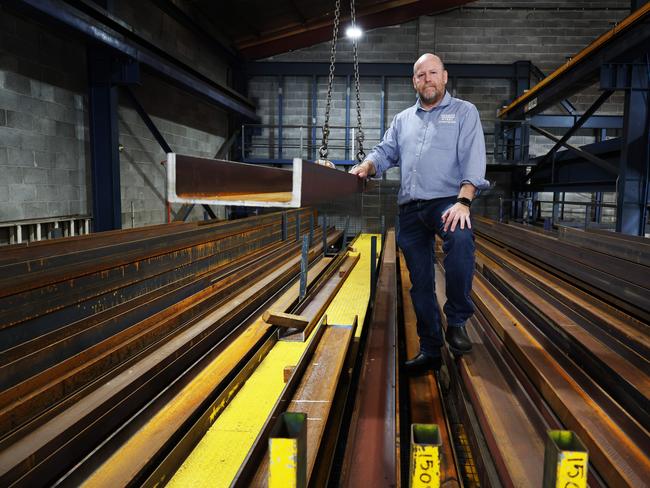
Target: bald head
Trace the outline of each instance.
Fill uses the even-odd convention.
[[[441,58],[434,54],[430,53],[425,53],[418,58],[414,65],[413,70],[414,75],[416,74],[419,67],[430,62],[435,63],[441,70],[444,70],[444,64],[441,59]]]
[[[448,80],[448,74],[441,59],[437,56],[430,53],[425,53],[419,58],[414,65],[413,86],[418,94],[422,107],[428,110],[439,104],[443,98],[446,92],[446,84]]]

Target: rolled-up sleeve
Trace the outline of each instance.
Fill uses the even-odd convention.
[[[461,172],[461,185],[468,182],[480,190],[489,188],[489,181],[485,180],[486,164],[486,155],[484,135],[480,119],[479,113],[475,106],[470,104],[466,115],[462,120],[459,133],[458,150],[458,160]]]
[[[397,137],[398,125],[397,116],[392,121],[390,126],[385,133],[383,138],[373,149],[366,159],[372,161],[376,169],[375,177],[381,177],[384,172],[389,168],[397,165],[399,158],[399,147]]]

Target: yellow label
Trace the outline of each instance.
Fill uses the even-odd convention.
[[[269,488],[295,488],[297,485],[297,459],[298,455],[297,444],[297,440],[288,438],[273,438],[270,440],[269,453],[270,458],[268,485]]]
[[[440,488],[440,465],[439,450],[438,446],[430,445],[424,445],[414,444],[413,447],[411,463],[411,487],[416,488]]]
[[[557,475],[556,488],[586,488],[587,484],[588,455],[586,452],[562,451],[559,455],[557,470]]]

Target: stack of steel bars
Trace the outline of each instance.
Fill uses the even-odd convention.
[[[468,424],[475,427],[471,442],[479,463],[482,485],[541,486],[544,467],[544,446],[548,428],[573,430],[589,450],[589,486],[644,486],[650,478],[650,417],[648,410],[650,391],[650,330],[647,325],[650,314],[650,244],[644,239],[564,229],[554,233],[523,226],[496,223],[487,219],[475,218],[473,223],[477,236],[477,268],[472,295],[477,310],[468,327],[473,344],[473,352],[454,361],[448,356],[455,395],[471,399],[471,407],[464,413]],[[437,287],[439,303],[444,303],[444,281],[439,271]]]
[[[177,224],[114,232],[5,248],[0,263],[0,484],[4,486],[52,484],[98,452],[108,455],[101,447],[137,425],[142,412],[159,409],[162,401],[192,377],[206,361],[236,337],[247,318],[287,284],[300,271],[299,236],[309,234],[315,243],[309,250],[310,261],[323,255],[320,232],[314,225],[313,213],[305,208],[230,222]],[[328,232],[327,244],[339,238],[341,233]]]

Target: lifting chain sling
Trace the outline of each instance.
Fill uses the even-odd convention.
[[[319,159],[316,163],[327,166],[334,167],[333,163],[327,159],[328,155],[328,144],[330,132],[329,121],[336,55],[336,47],[338,36],[340,20],[340,0],[336,0],[335,7],[333,34],[331,45],[329,74],[328,81],[326,104],[325,117],[323,128],[323,133],[322,144],[319,150]],[[359,150],[356,155],[357,160],[360,164],[365,158],[365,153],[363,149],[364,134],[362,127],[360,96],[359,69],[358,60],[357,39],[353,37],[354,72],[356,96],[357,120],[358,129],[356,139]],[[351,26],[356,28],[355,9],[354,0],[350,0],[351,16]]]

